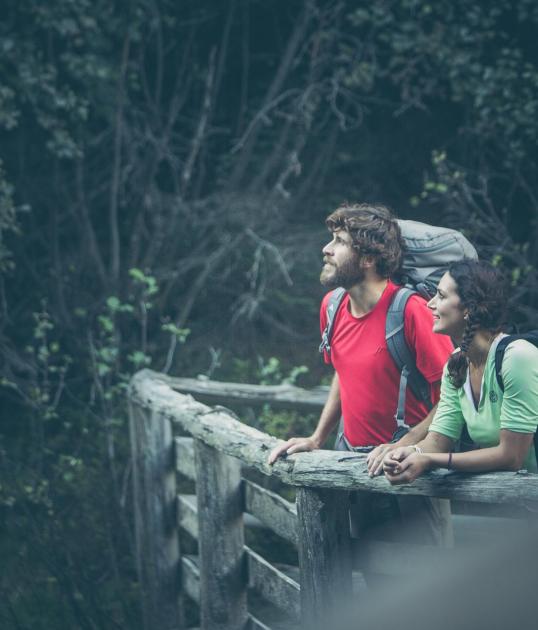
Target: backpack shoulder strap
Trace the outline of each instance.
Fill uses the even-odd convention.
[[[538,330],[534,330],[527,333],[521,334],[508,335],[499,341],[495,350],[495,373],[498,385],[504,393],[504,384],[502,378],[502,363],[506,349],[511,342],[521,339],[525,340],[538,347]]]
[[[504,385],[501,372],[502,368],[502,364],[506,348],[518,335],[508,335],[499,341],[496,348],[495,353],[495,373],[498,384],[500,388],[504,393]]]
[[[533,330],[528,333],[522,334],[509,335],[500,340],[495,350],[495,373],[498,384],[502,392],[504,392],[504,385],[502,377],[502,363],[506,349],[511,342],[519,339],[523,339],[538,347],[538,330]],[[538,428],[534,435],[534,446],[535,456],[538,464]]]
[[[390,354],[401,374],[396,419],[398,426],[407,427],[404,420],[405,408],[405,392],[408,385],[417,399],[427,404],[428,408],[432,408],[431,397],[431,388],[428,382],[416,367],[416,363],[412,353],[407,344],[404,328],[405,324],[405,308],[410,297],[417,292],[402,286],[396,293],[387,311],[385,331],[386,342]]]
[[[335,318],[339,308],[346,294],[346,289],[339,287],[331,293],[328,301],[326,314],[327,316],[327,322],[324,330],[322,333],[322,339],[319,348],[319,352],[322,353],[325,351],[330,355],[330,342],[333,330]]]

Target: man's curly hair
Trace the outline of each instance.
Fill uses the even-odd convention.
[[[341,205],[327,217],[326,222],[327,228],[332,232],[339,230],[345,230],[351,237],[353,247],[360,256],[372,256],[375,260],[376,272],[384,278],[394,276],[398,271],[402,262],[403,244],[400,229],[395,217],[389,208],[380,204],[346,204]]]

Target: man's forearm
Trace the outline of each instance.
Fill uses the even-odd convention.
[[[329,435],[338,422],[341,414],[341,407],[338,376],[335,372],[327,400],[322,411],[316,428],[311,438],[315,443],[317,448],[321,448]]]
[[[422,421],[410,429],[407,434],[400,439],[397,444],[399,446],[403,446],[414,445],[424,440],[428,433],[428,430],[435,415],[437,404],[436,404]]]

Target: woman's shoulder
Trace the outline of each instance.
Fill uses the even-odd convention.
[[[516,339],[507,345],[504,356],[505,360],[512,360],[522,358],[528,358],[532,360],[538,360],[538,348],[532,343],[524,339]]]
[[[535,345],[528,341],[523,339],[518,339],[511,342],[506,348],[503,359],[501,371],[503,378],[514,372],[525,373],[527,377],[533,376],[538,379],[538,349]]]

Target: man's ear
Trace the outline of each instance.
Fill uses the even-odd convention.
[[[375,269],[375,259],[376,258],[371,255],[362,255],[360,261],[361,267],[364,269],[372,268],[374,267]]]

